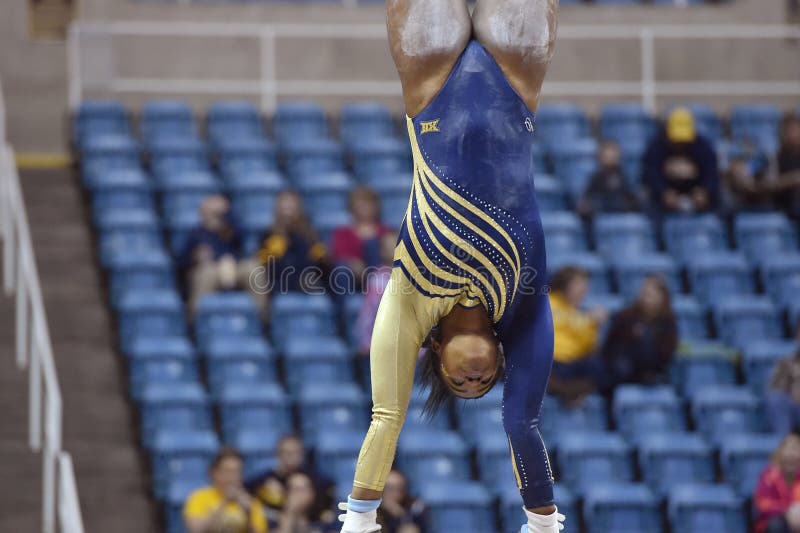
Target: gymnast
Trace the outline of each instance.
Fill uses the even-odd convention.
[[[487,393],[504,374],[503,424],[508,437],[512,466],[528,519],[520,533],[554,533],[564,528],[554,503],[552,475],[546,450],[538,430],[540,410],[552,363],[553,328],[545,281],[546,264],[542,227],[534,191],[533,158],[534,113],[556,38],[558,0],[478,0],[471,17],[465,0],[388,0],[388,31],[392,55],[400,76],[414,164],[413,185],[396,246],[392,273],[379,307],[371,343],[373,418],[358,458],[352,493],[342,508],[343,533],[368,533],[381,530],[375,519],[386,477],[390,471],[409,401],[420,348],[428,338],[431,346],[422,363],[422,376],[431,389],[426,407],[433,411],[451,394],[463,398],[477,398]]]

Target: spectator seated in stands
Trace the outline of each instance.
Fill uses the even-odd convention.
[[[781,143],[778,155],[777,181],[771,186],[774,191],[777,205],[793,218],[800,218],[800,113],[789,113],[784,118],[781,124]]]
[[[672,309],[669,289],[661,277],[652,275],[645,278],[636,301],[618,312],[611,319],[609,329],[601,353],[612,384],[628,383],[653,384],[663,380],[665,374],[668,370],[677,346],[678,339],[676,319]]]
[[[271,522],[277,522],[279,518],[279,511],[285,506],[287,495],[287,484],[290,475],[298,472],[307,474],[315,483],[315,490],[320,499],[325,499],[327,503],[332,503],[334,486],[330,481],[319,475],[307,466],[306,451],[303,442],[297,435],[287,435],[282,438],[278,444],[277,451],[277,464],[275,468],[247,482],[247,488],[253,494],[266,506],[266,510]]]
[[[766,400],[768,418],[774,431],[779,433],[786,434],[800,427],[800,322],[796,330],[797,348],[794,354],[779,361],[774,367],[768,388]]]
[[[591,179],[587,189],[579,200],[577,206],[577,211],[584,216],[590,216],[599,212],[619,212],[634,211],[640,209],[639,200],[630,187],[621,165],[621,152],[619,146],[616,142],[610,140],[603,142],[598,152],[598,169]]]
[[[186,273],[189,285],[190,306],[193,310],[203,295],[220,290],[248,289],[250,275],[255,265],[251,260],[242,257],[242,233],[231,215],[229,201],[223,195],[211,195],[203,201],[200,208],[201,224],[190,233],[183,250],[179,255],[179,263]]]
[[[570,403],[575,401],[603,386],[603,378],[602,361],[596,354],[599,326],[607,320],[609,314],[605,309],[581,310],[580,306],[588,292],[590,280],[588,272],[578,267],[568,266],[558,271],[553,277],[550,284],[550,302],[553,316],[554,334],[554,361],[549,384],[549,392]]]
[[[243,458],[234,448],[222,448],[212,463],[210,470],[211,486],[197,490],[190,495],[184,506],[184,519],[189,533],[267,533],[268,527],[261,503],[249,495],[243,485],[242,473],[243,469]]]
[[[762,473],[757,484],[754,497],[755,519],[755,533],[789,533],[800,531],[800,462],[800,436],[796,434],[789,434],[783,440],[778,449],[773,455],[771,462]]]
[[[393,468],[388,475],[380,507],[378,509],[377,523],[382,526],[381,533],[423,533],[425,529],[425,506],[423,502],[413,498],[409,495],[407,478],[400,470]]]
[[[369,270],[363,290],[365,295],[356,323],[355,329],[359,355],[368,357],[373,329],[379,303],[382,295],[391,275],[395,248],[397,239],[397,232],[391,231],[382,236],[380,240],[380,265],[376,268]]]
[[[697,132],[694,118],[689,110],[682,108],[677,108],[669,115],[665,129],[652,140],[646,151],[644,158],[644,183],[649,189],[654,207],[659,211],[692,213],[707,211],[715,207],[719,183],[717,156],[710,142]]]
[[[286,480],[286,488],[284,504],[279,517],[278,524],[276,529],[277,533],[338,533],[340,524],[336,519],[336,515],[318,495],[313,479],[306,473],[298,471],[289,475]]]
[[[768,190],[769,162],[765,154],[741,154],[732,158],[728,168],[723,177],[723,188],[724,204],[727,211],[735,213],[742,210],[766,210],[774,208],[772,197]]]
[[[376,267],[381,264],[380,251],[380,238],[392,229],[381,223],[381,212],[380,199],[376,192],[365,186],[360,186],[353,189],[350,195],[349,208],[352,218],[351,225],[337,228],[334,232],[332,238],[332,253],[333,259],[337,264],[346,265],[351,269],[356,280],[360,282],[366,268],[371,266]],[[362,283],[356,283],[360,287]]]
[[[263,280],[267,289],[263,292],[277,290],[281,292],[292,291],[302,291],[313,292],[325,288],[325,274],[329,268],[326,249],[306,215],[301,196],[295,191],[286,190],[277,195],[275,201],[275,215],[273,224],[260,239],[261,246],[257,254],[258,261],[265,269],[267,278]]]

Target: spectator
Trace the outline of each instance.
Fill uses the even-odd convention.
[[[793,218],[800,218],[800,113],[789,113],[783,119],[781,125],[781,143],[778,155],[777,168],[777,180],[768,186],[775,195],[777,205]]]
[[[660,381],[668,369],[677,346],[678,338],[676,321],[672,308],[669,289],[663,279],[658,276],[652,275],[645,278],[636,301],[631,305],[621,310],[612,317],[602,352],[603,360],[612,384],[625,383],[653,384]]]
[[[590,216],[599,212],[621,212],[638,210],[640,206],[637,196],[631,189],[621,166],[621,150],[616,142],[608,140],[602,143],[598,152],[598,158],[599,168],[591,179],[587,189],[577,204],[577,211],[584,216]]]
[[[576,401],[592,391],[603,387],[601,359],[595,355],[599,326],[607,320],[609,314],[605,309],[581,310],[580,307],[589,289],[590,278],[588,272],[578,267],[569,266],[557,271],[551,282],[550,304],[552,309],[554,329],[554,361],[549,384],[549,391],[569,403]]]
[[[303,472],[297,471],[287,476],[285,502],[278,521],[277,533],[339,533],[339,524],[336,519],[336,515],[333,510],[328,508],[318,496],[314,482],[310,476]]]
[[[297,192],[288,190],[278,194],[275,201],[275,218],[273,224],[261,238],[261,247],[257,254],[258,262],[266,268],[266,287],[283,291],[305,291],[312,292],[321,290],[325,287],[324,275],[328,268],[327,252],[305,213],[301,197]]]
[[[211,486],[197,490],[190,495],[184,507],[184,519],[189,533],[267,533],[268,527],[261,503],[250,497],[244,488],[242,479],[243,459],[240,453],[232,448],[222,448],[214,460],[210,468]]]
[[[380,266],[368,272],[364,288],[365,296],[355,327],[359,355],[368,356],[369,354],[372,332],[379,303],[384,290],[391,274],[397,237],[397,232],[391,231],[384,234],[380,240]]]
[[[706,211],[715,207],[719,184],[717,157],[711,143],[697,132],[694,119],[690,111],[684,108],[678,108],[669,115],[664,131],[653,139],[647,149],[644,158],[644,183],[649,188],[653,204],[659,211],[693,213]]]
[[[756,487],[754,498],[754,505],[756,514],[755,533],[790,533],[800,531],[800,465],[800,437],[796,434],[789,434],[783,440],[778,449],[773,455],[770,463],[761,474]]]
[[[722,196],[727,212],[734,213],[744,210],[767,210],[774,207],[770,194],[766,187],[769,174],[768,170],[769,164],[768,158],[761,153],[740,154],[732,158],[723,176]]]
[[[774,367],[768,387],[766,402],[768,418],[774,431],[782,434],[786,434],[800,426],[800,321],[796,329],[797,348],[794,354],[779,361]]]
[[[305,473],[315,481],[317,494],[322,498],[327,498],[331,504],[333,500],[333,484],[323,477],[318,475],[306,465],[306,451],[302,440],[294,435],[287,435],[282,438],[278,444],[277,453],[277,464],[275,468],[247,482],[247,488],[253,494],[266,506],[268,516],[274,521],[278,521],[278,512],[284,507],[287,491],[287,482],[290,475],[299,472]]]
[[[192,230],[183,249],[179,254],[179,264],[187,275],[189,286],[190,309],[195,309],[197,302],[206,294],[220,290],[229,290],[239,288],[248,288],[250,274],[254,266],[253,262],[242,257],[242,238],[240,230],[230,212],[230,204],[223,195],[211,195],[203,201],[200,207],[201,225]]]
[[[379,265],[381,261],[380,256],[380,238],[392,229],[380,222],[381,217],[380,200],[376,192],[366,186],[358,186],[350,193],[349,209],[352,216],[352,225],[339,227],[334,231],[332,239],[332,254],[335,262],[348,266],[352,271],[356,280],[361,280],[366,267]]]
[[[425,504],[421,501],[410,497],[408,490],[408,480],[402,472],[393,468],[388,475],[384,490],[382,502],[378,510],[378,524],[382,526],[381,533],[423,533],[425,521]]]

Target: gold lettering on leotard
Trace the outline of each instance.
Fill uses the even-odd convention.
[[[440,132],[439,125],[440,119],[437,119],[429,121],[424,121],[420,122],[421,128],[420,134],[430,133],[435,132]]]

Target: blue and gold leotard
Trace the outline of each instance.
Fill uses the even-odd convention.
[[[418,352],[429,331],[458,304],[468,306],[483,305],[492,321],[506,355],[503,418],[511,449],[513,468],[527,508],[552,504],[552,478],[547,454],[538,431],[539,412],[552,361],[553,336],[549,302],[543,290],[546,269],[543,234],[534,192],[533,167],[533,114],[508,82],[498,64],[477,40],[467,45],[438,94],[415,118],[406,118],[414,162],[414,178],[408,206],[399,234],[392,275],[379,307],[371,344],[373,396],[373,419],[358,460],[355,486],[381,491],[395,455],[396,444],[408,404]]]

